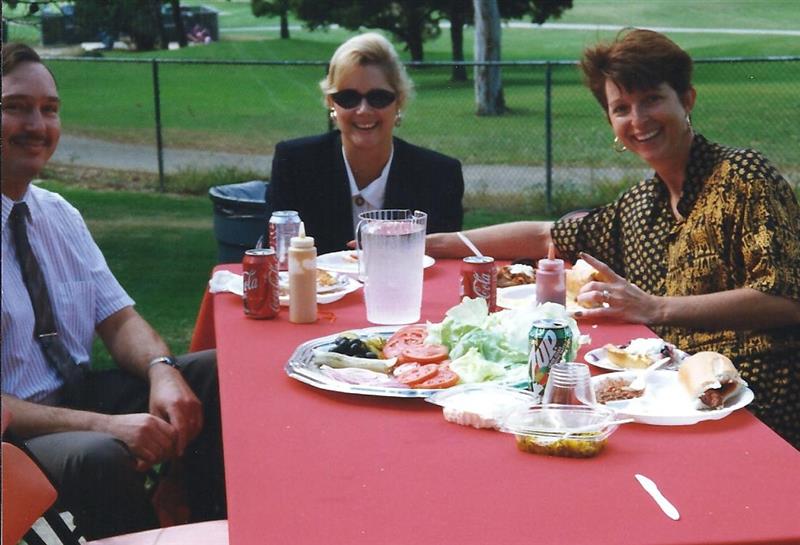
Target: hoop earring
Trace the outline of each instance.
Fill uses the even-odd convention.
[[[396,127],[400,127],[402,123],[402,116],[401,112],[397,111],[394,123],[395,128]]]
[[[621,143],[618,137],[615,137],[612,145],[612,149],[616,152],[618,153],[622,153],[626,151],[627,149],[625,145]]]
[[[337,118],[337,114],[334,108],[331,107],[329,111],[329,117],[332,122],[336,122]]]
[[[693,132],[693,127],[690,116],[687,112],[686,117],[687,127],[687,131],[692,132]]]

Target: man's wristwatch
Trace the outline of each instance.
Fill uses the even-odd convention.
[[[176,369],[180,370],[176,359],[172,356],[161,356],[156,358],[149,362],[148,369],[152,368],[155,365],[160,364],[164,364]]]

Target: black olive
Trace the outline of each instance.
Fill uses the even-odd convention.
[[[376,353],[371,351],[367,351],[364,357],[370,359],[377,359],[378,357]]]

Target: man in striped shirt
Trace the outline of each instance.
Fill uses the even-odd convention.
[[[61,505],[72,512],[83,535],[92,539],[158,526],[153,508],[144,488],[144,469],[175,459],[184,468],[192,521],[225,517],[225,503],[215,351],[208,351],[174,358],[163,340],[133,308],[134,303],[114,277],[78,211],[57,194],[31,184],[54,152],[60,135],[59,96],[54,78],[33,50],[21,44],[5,44],[2,49],[2,315],[2,404],[13,415],[7,432],[10,438],[23,443],[54,480]],[[99,335],[119,368],[103,372],[71,373],[74,369],[88,366],[95,332]],[[55,359],[42,337],[56,336],[65,357]],[[57,333],[40,334],[43,314],[47,314]],[[67,396],[67,382],[76,383],[79,396]],[[37,292],[50,297],[44,313]]]

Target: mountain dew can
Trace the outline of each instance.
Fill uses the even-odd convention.
[[[534,322],[529,333],[529,340],[530,352],[528,366],[530,381],[532,390],[534,384],[539,384],[543,389],[546,385],[551,367],[565,359],[573,342],[571,329],[566,321],[555,319],[541,319]]]

